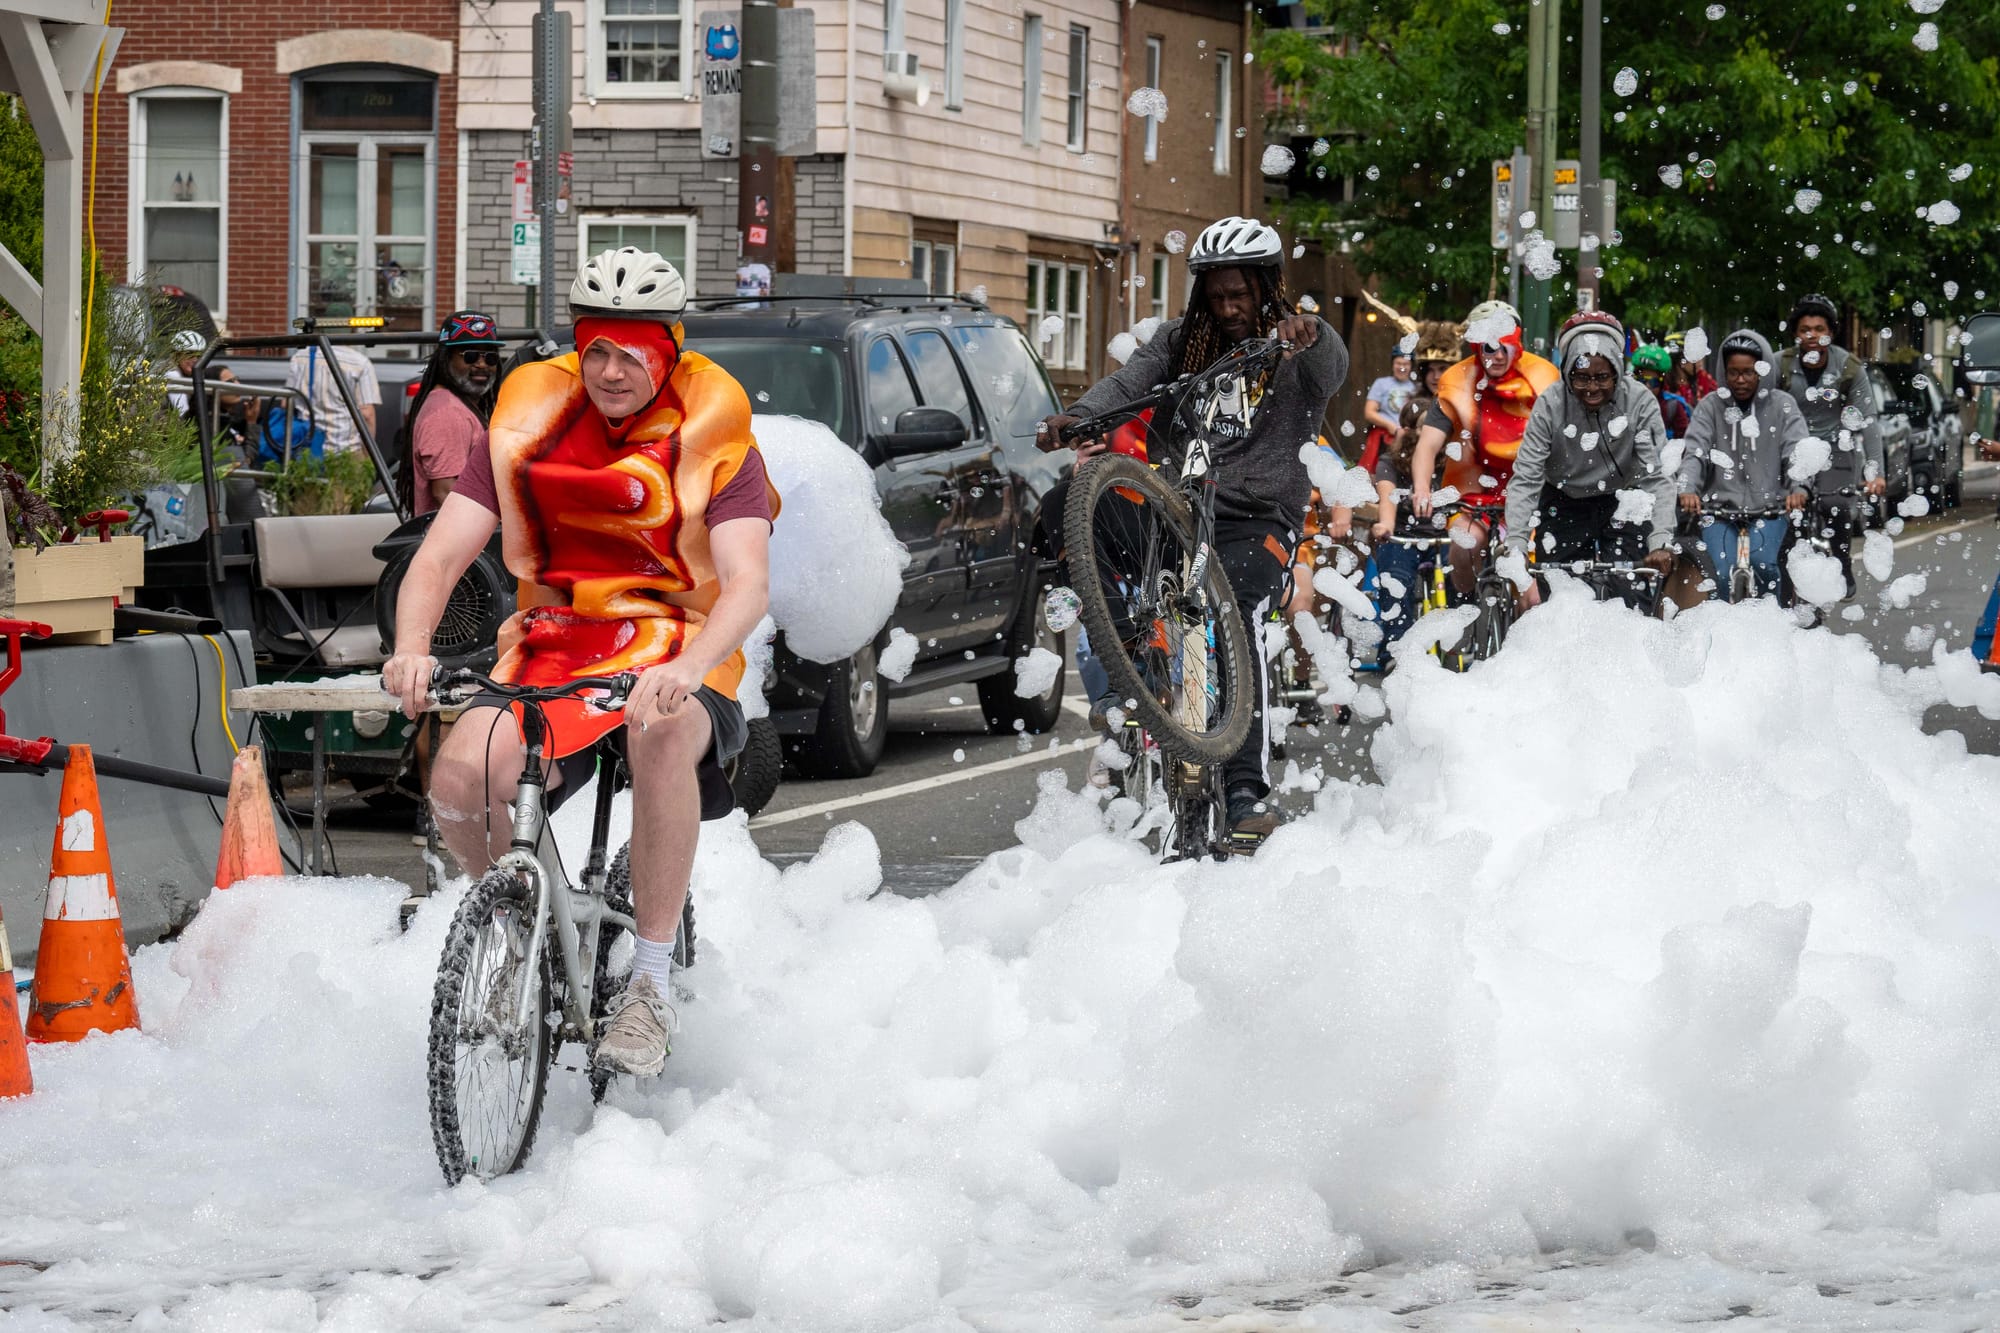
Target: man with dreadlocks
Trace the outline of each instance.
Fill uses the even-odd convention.
[[[471,454],[488,448],[488,426],[498,374],[502,344],[495,321],[481,312],[459,311],[446,318],[404,426],[406,454],[400,482],[412,513],[421,515],[437,509],[451,490]]]
[[[1188,254],[1193,284],[1185,317],[1167,322],[1119,369],[1095,385],[1066,414],[1049,417],[1040,427],[1039,445],[1054,450],[1062,426],[1120,405],[1184,374],[1204,370],[1242,341],[1275,336],[1294,345],[1271,374],[1245,437],[1215,447],[1217,550],[1261,660],[1264,636],[1253,630],[1283,597],[1312,489],[1302,449],[1315,446],[1330,398],[1345,381],[1350,357],[1339,335],[1315,314],[1297,312],[1285,298],[1282,245],[1274,229],[1254,219],[1230,216],[1203,230]],[[1236,843],[1253,846],[1277,827],[1280,817],[1268,798],[1264,701],[1259,697],[1250,735],[1224,768],[1230,835]],[[1107,440],[1083,441],[1076,450],[1078,465],[1110,446]],[[1179,441],[1169,440],[1149,452],[1157,460],[1177,454]],[[1267,674],[1261,661],[1255,674],[1261,684]]]

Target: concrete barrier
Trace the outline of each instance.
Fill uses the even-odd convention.
[[[225,688],[255,683],[255,666],[246,632],[207,638],[164,633],[140,636],[104,646],[29,648],[22,676],[3,697],[9,734],[89,744],[96,753],[228,779],[233,751],[221,720]],[[222,801],[108,778],[102,784],[104,816],[128,943],[149,943],[187,920],[211,890],[220,840]],[[36,932],[22,927],[40,920],[49,871],[61,776],[0,773],[0,909],[13,923],[16,960],[33,961]],[[238,743],[249,743],[250,713],[228,715]]]

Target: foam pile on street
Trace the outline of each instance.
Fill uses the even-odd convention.
[[[871,468],[825,425],[793,416],[755,415],[752,430],[782,504],[771,537],[770,612],[792,652],[815,662],[841,662],[872,642],[900,598],[907,554],[882,516]]]
[[[1318,1280],[1367,1264],[1405,1264],[1412,1297],[1483,1311],[1471,1275],[1561,1250],[1637,1257],[1646,1280],[1622,1285],[1588,1262],[1549,1278],[1598,1299],[1585,1326],[1653,1327],[1639,1316],[1721,1320],[1741,1301],[1802,1329],[1828,1298],[1797,1272],[1940,1266],[1990,1291],[2000,1243],[2000,974],[1991,836],[2000,765],[1918,725],[1946,688],[1936,671],[1883,667],[1858,637],[1803,630],[1770,606],[1707,607],[1658,624],[1560,589],[1491,662],[1458,677],[1417,656],[1384,683],[1391,717],[1375,741],[1381,787],[1326,781],[1311,815],[1281,830],[1253,862],[1158,867],[1052,773],[1015,846],[931,899],[885,894],[875,841],[858,824],[833,828],[818,858],[782,872],[760,859],[740,822],[709,826],[696,874],[702,946],[668,1079],[591,1111],[578,1075],[557,1070],[535,1158],[515,1178],[441,1190],[425,1116],[423,1034],[448,901],[396,932],[397,887],[368,881],[254,884],[214,898],[181,941],[140,951],[136,973],[148,1031],[37,1054],[35,1097],[0,1108],[0,1255],[54,1265],[0,1277],[0,1306],[90,1319],[131,1312],[147,1327],[428,1328],[547,1319],[550,1300],[576,1301],[607,1326],[696,1329],[720,1318],[796,1330],[1089,1329],[1113,1315],[1171,1322],[1166,1298]]]

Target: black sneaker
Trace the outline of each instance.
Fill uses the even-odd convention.
[[[1227,800],[1227,836],[1231,844],[1239,850],[1252,851],[1283,822],[1282,812],[1268,797],[1249,787],[1241,787],[1230,791]]]
[[[1296,705],[1293,724],[1302,727],[1323,726],[1327,720],[1327,715],[1317,698],[1307,698]]]

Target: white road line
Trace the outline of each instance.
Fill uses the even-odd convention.
[[[1965,530],[1976,526],[1993,524],[1994,520],[1989,517],[1962,520],[1947,527],[1928,530],[1924,532],[1897,540],[1894,544],[1896,548],[1903,548],[1940,538],[1954,532]]]
[[[846,797],[761,816],[751,821],[752,830],[762,829],[968,781],[993,773],[1040,764],[1051,764],[1073,755],[1084,753],[1092,747],[1092,740],[1075,740],[1054,749],[1043,748],[1004,759]]]

